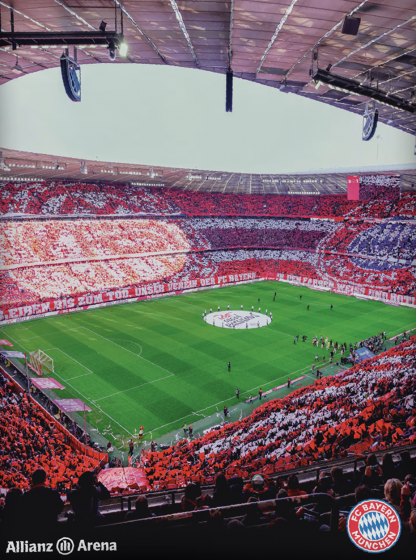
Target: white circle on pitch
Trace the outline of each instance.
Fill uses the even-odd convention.
[[[252,329],[266,326],[272,321],[267,315],[256,312],[240,310],[228,310],[224,311],[214,312],[206,315],[204,319],[207,323],[221,328],[242,329]]]

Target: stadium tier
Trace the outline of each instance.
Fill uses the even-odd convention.
[[[150,188],[119,185],[95,185],[80,183],[10,183],[2,184],[2,194],[0,202],[0,214],[52,215],[123,215],[143,213],[147,214],[168,215],[179,213],[195,216],[201,215],[259,216],[330,217],[364,217],[377,219],[390,218],[413,218],[416,214],[416,202],[413,193],[400,192],[383,189],[377,184],[377,189],[373,189],[371,199],[363,201],[348,200],[346,195],[297,196],[293,195],[244,195],[198,192],[186,192],[170,188]]]
[[[406,296],[414,296],[416,284],[414,257],[416,253],[416,230],[412,219],[416,213],[416,195],[398,192],[381,201],[383,193],[364,202],[350,201],[343,195],[305,196],[270,196],[205,193],[113,186],[8,183],[2,186],[1,211],[5,219],[0,244],[2,291],[1,303],[2,319],[8,319],[7,310],[25,306],[24,315],[31,315],[28,305],[51,299],[144,285],[158,282],[181,281],[251,272],[260,277],[270,274],[289,274],[308,279],[342,284],[352,291],[361,287]]]

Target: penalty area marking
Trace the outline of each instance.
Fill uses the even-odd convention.
[[[140,354],[135,354],[140,357],[141,357],[142,352],[143,350],[140,344],[137,343],[131,340],[125,339],[115,339],[113,340],[117,340],[129,342],[134,344],[138,346],[139,346],[140,350]]]
[[[63,378],[56,372],[54,372],[54,376],[55,375],[61,379],[66,384],[72,386],[70,387],[80,395],[87,401],[93,403],[92,399],[86,396],[73,386],[73,385]],[[108,414],[102,410],[102,408],[98,405],[92,405],[97,407],[102,414],[105,414],[110,420],[114,422],[122,428],[125,432],[131,436],[133,436],[133,434],[114,419]],[[29,353],[29,350],[22,345],[12,337],[9,334],[9,337],[22,347],[25,351]]]
[[[93,374],[94,372],[75,359],[71,356],[57,347],[53,347],[55,348],[50,348],[45,350],[45,351],[56,350],[60,351],[62,353],[82,367],[88,371],[90,373],[85,374],[81,374],[81,375],[66,379],[66,381],[74,380],[75,379],[88,375]]]
[[[158,368],[163,370],[170,374],[170,376],[174,376],[174,374],[168,370],[162,367],[143,357],[142,356],[131,351],[103,336],[99,334],[84,326],[83,326],[79,328],[83,328],[96,335],[116,345],[126,351],[153,365]]]

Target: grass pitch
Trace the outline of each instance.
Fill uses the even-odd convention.
[[[7,338],[14,344],[13,350],[31,351],[41,349],[54,359],[55,377],[67,389],[56,392],[56,398],[80,398],[93,410],[87,414],[87,421],[120,447],[125,447],[127,439],[143,424],[147,439],[156,438],[181,427],[184,422],[191,423],[235,403],[235,389],[239,387],[241,398],[257,394],[260,386],[265,391],[301,375],[310,374],[311,364],[315,362],[316,347],[312,345],[312,337],[322,335],[340,343],[358,341],[385,330],[389,338],[416,326],[415,309],[389,306],[383,303],[317,291],[278,282],[261,282],[102,308],[19,323],[2,328],[2,337]],[[211,308],[216,311],[219,304],[223,311],[229,304],[231,309],[260,309],[273,312],[273,322],[267,327],[245,330],[222,329],[205,323],[202,318],[202,312]],[[300,335],[298,343],[294,346],[293,337]],[[227,369],[227,361],[231,361],[231,373]],[[301,339],[304,334],[309,337],[303,344]],[[319,359],[326,351],[319,349]],[[276,290],[276,301],[272,301]]]

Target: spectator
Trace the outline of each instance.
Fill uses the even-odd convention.
[[[45,533],[54,532],[57,527],[57,516],[62,512],[64,505],[58,492],[46,486],[46,472],[42,469],[36,469],[32,476],[32,485],[31,489],[23,494],[20,499],[20,503],[19,507],[20,511],[19,515],[24,531],[35,534],[41,535]]]
[[[384,493],[385,499],[397,512],[400,516],[401,511],[400,510],[402,483],[397,479],[390,479],[385,483],[384,488]]]
[[[304,496],[308,493],[304,491],[299,488],[299,482],[298,478],[295,474],[291,474],[288,478],[287,483],[287,492],[290,498],[291,497],[300,496]]]
[[[98,511],[98,507],[101,500],[105,500],[111,497],[110,493],[102,483],[96,480],[96,474],[92,471],[85,471],[79,478],[77,488],[69,493],[68,498],[75,516],[74,521],[77,526],[89,529],[95,525],[100,523],[103,518],[102,514]]]
[[[361,480],[361,484],[367,486],[372,489],[379,486],[382,482],[382,478],[383,472],[378,462],[375,454],[370,454],[367,458],[366,463],[365,472]]]
[[[139,496],[135,502],[135,511],[131,511],[127,513],[124,520],[129,521],[137,519],[143,519],[151,517],[155,517],[155,514],[150,511],[148,503],[146,496]]]
[[[223,473],[219,473],[216,477],[215,482],[215,486],[213,494],[212,503],[212,507],[218,507],[228,505],[231,503],[230,488],[227,481],[226,477]]]
[[[331,487],[334,493],[335,497],[349,494],[351,489],[351,484],[346,478],[341,467],[333,467],[331,470],[332,485]]]
[[[10,534],[13,530],[17,531],[20,521],[20,505],[22,493],[21,489],[15,488],[11,488],[6,495],[5,502],[4,506],[0,512],[1,527],[3,531],[3,534]]]
[[[386,483],[388,479],[394,478],[397,470],[395,466],[393,461],[393,457],[391,453],[387,453],[383,455],[382,460],[382,473],[383,482]]]

